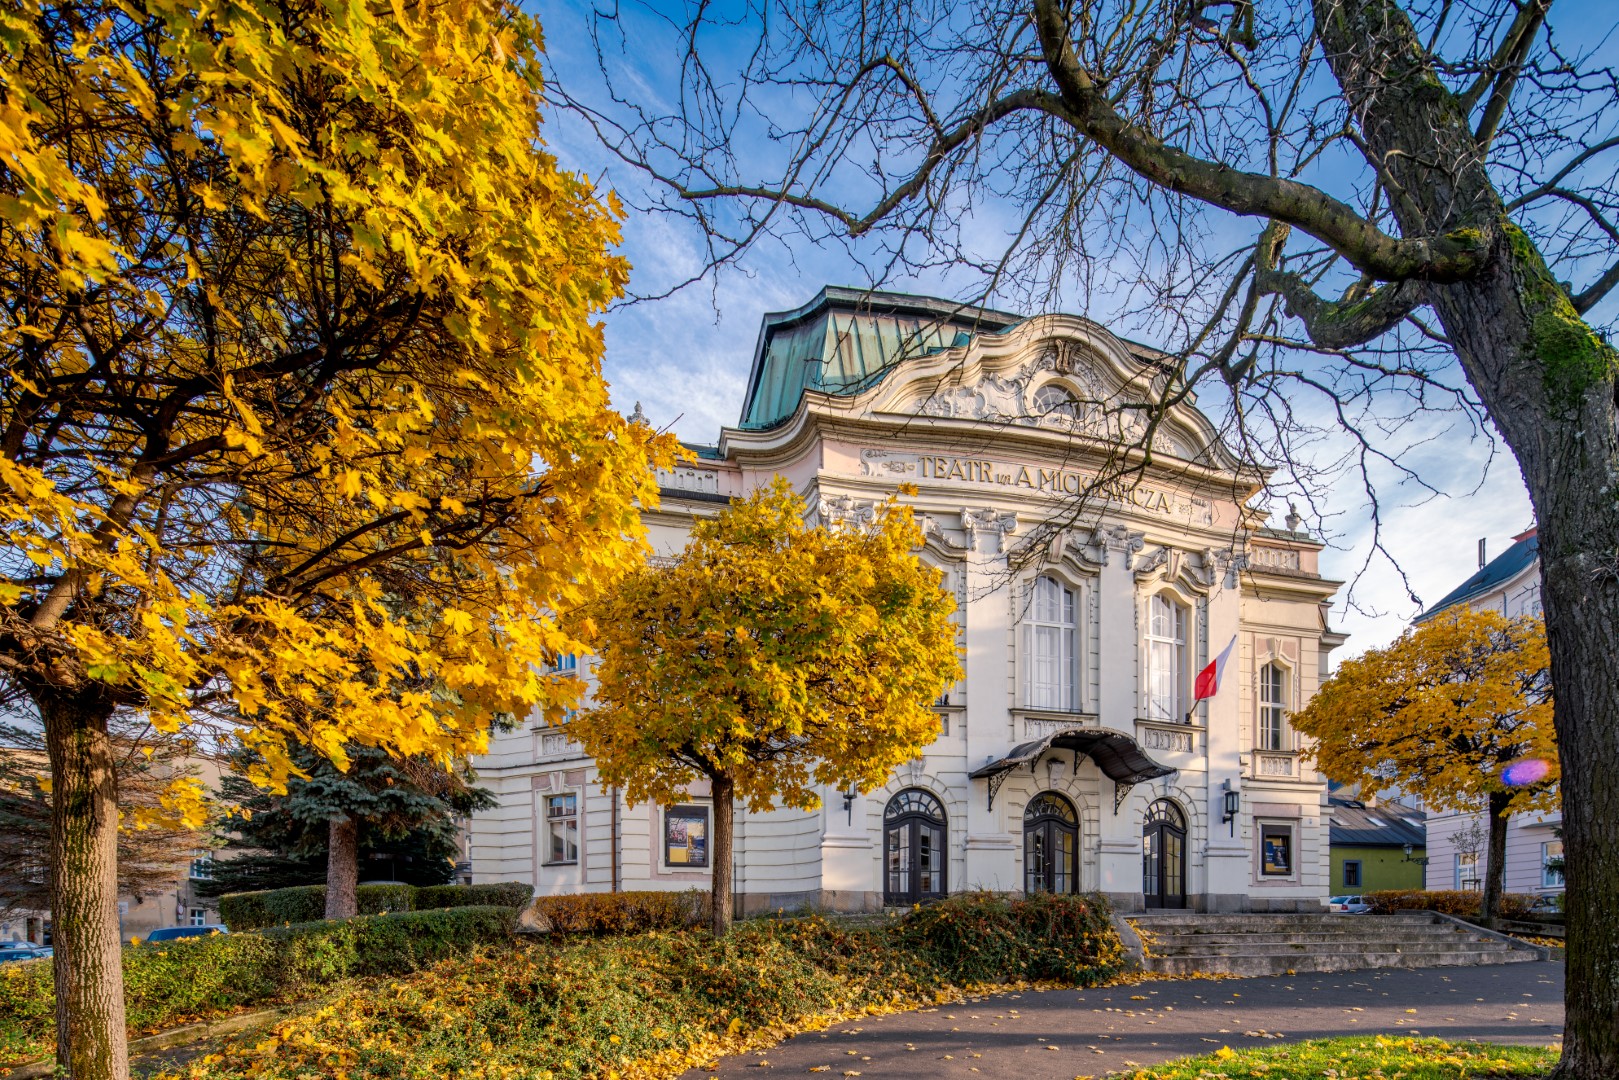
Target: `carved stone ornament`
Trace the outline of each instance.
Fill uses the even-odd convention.
[[[719,493],[719,478],[718,471],[687,466],[682,466],[671,469],[657,469],[657,480],[660,487],[676,490],[710,493]]]
[[[952,551],[965,551],[968,545],[958,541],[950,534],[946,532],[943,526],[937,518],[929,514],[921,514],[920,519],[920,526],[925,539],[931,539],[937,542],[940,546]]]
[[[1132,556],[1142,550],[1145,544],[1145,534],[1131,531],[1125,525],[1107,525],[1100,531],[1104,541],[1102,548],[1103,564],[1107,565],[1107,551],[1118,551],[1123,553],[1123,566],[1126,571],[1130,571],[1132,567]]]
[[[981,550],[980,538],[993,536],[998,543],[1002,538],[1015,532],[1017,527],[1017,515],[1013,512],[1002,513],[990,508],[984,508],[977,510],[962,509],[961,514],[962,528],[967,535],[969,547],[976,551]]]
[[[1157,728],[1148,728],[1143,732],[1142,745],[1147,749],[1175,752],[1192,752],[1194,747],[1192,731],[1170,731]]]
[[[915,479],[920,475],[920,459],[917,454],[900,451],[867,448],[860,451],[860,460],[862,475],[895,480]]]
[[[876,502],[868,500],[858,500],[846,494],[830,496],[823,496],[817,505],[818,521],[828,528],[865,528],[876,521]]]

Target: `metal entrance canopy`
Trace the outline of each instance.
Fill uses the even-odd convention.
[[[1115,814],[1132,786],[1136,784],[1173,774],[1179,770],[1153,761],[1130,735],[1112,729],[1076,726],[1057,731],[1040,739],[1017,745],[1005,756],[970,773],[972,779],[986,778],[988,785],[988,808],[992,809],[995,795],[1010,774],[1020,766],[1027,764],[1032,774],[1039,759],[1050,750],[1063,749],[1090,757],[1115,786]]]

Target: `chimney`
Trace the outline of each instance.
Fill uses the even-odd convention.
[[[1486,555],[1486,538],[1480,538],[1478,542],[1478,568],[1482,571],[1485,567],[1487,562]]]

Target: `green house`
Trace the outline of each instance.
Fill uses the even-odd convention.
[[[1423,813],[1393,802],[1367,804],[1359,800],[1329,796],[1330,832],[1330,893],[1334,895],[1401,889],[1424,889],[1425,883],[1426,826]]]

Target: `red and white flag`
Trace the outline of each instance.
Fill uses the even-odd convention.
[[[1218,691],[1229,656],[1235,644],[1235,635],[1227,645],[1198,675],[1194,683],[1193,706],[1199,701],[1213,697]]]

